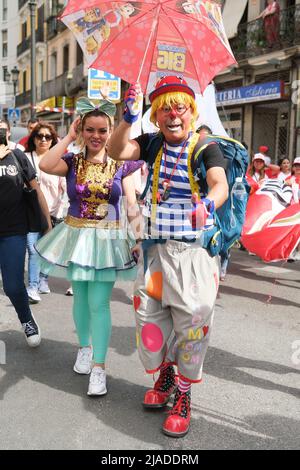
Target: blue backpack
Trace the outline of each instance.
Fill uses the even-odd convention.
[[[196,145],[193,151],[191,162],[193,176],[201,189],[201,193],[204,197],[208,194],[209,190],[206,179],[206,169],[202,157],[204,151],[209,144],[214,143],[218,144],[227,162],[226,175],[229,188],[229,194],[228,198],[225,202],[216,212],[214,225],[211,229],[204,231],[204,235],[203,246],[209,251],[212,256],[219,254],[226,255],[231,247],[240,237],[245,218],[246,207],[250,190],[250,187],[245,178],[249,160],[248,152],[241,143],[233,139],[211,135],[200,141]],[[150,137],[146,150],[148,154],[148,164],[149,172],[146,186],[140,199],[144,199],[149,188],[155,160],[158,153],[163,143],[163,138],[162,134],[153,134]],[[246,192],[242,199],[236,197],[232,190],[237,177],[242,178]]]
[[[244,146],[239,142],[230,138],[215,136],[207,136],[204,140],[198,144],[194,151],[192,162],[192,168],[194,176],[198,182],[202,192],[206,196],[208,192],[208,187],[206,179],[206,171],[204,163],[202,159],[203,152],[210,143],[217,143],[223,154],[227,164],[226,170],[226,175],[229,188],[229,194],[228,198],[221,207],[217,209],[215,219],[215,226],[210,230],[204,232],[204,236],[208,240],[204,243],[212,254],[217,254],[226,255],[232,246],[240,237],[245,218],[247,204],[250,191],[250,187],[245,177],[249,161],[248,153]],[[241,178],[246,192],[242,198],[236,196],[232,190],[237,178]]]

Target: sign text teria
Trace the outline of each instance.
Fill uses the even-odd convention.
[[[226,105],[244,104],[253,102],[266,101],[284,98],[284,81],[277,81],[275,82],[271,82],[259,84],[254,84],[249,86],[231,89],[222,91],[217,93],[217,106]]]

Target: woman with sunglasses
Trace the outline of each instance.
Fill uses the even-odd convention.
[[[102,99],[97,107],[86,98],[80,98],[77,102],[77,111],[80,115],[71,126],[67,136],[49,151],[40,163],[40,168],[49,174],[66,177],[68,194],[70,203],[68,214],[63,223],[57,226],[37,243],[36,248],[42,259],[41,263],[43,272],[51,272],[55,275],[67,277],[71,281],[74,295],[73,315],[80,346],[74,368],[78,374],[90,374],[88,395],[103,395],[107,393],[105,363],[111,332],[110,300],[115,280],[134,280],[136,276],[136,259],[139,249],[134,238],[129,241],[127,225],[121,216],[123,207],[127,207],[128,221],[139,220],[139,210],[136,203],[135,188],[132,173],[142,167],[143,162],[116,162],[109,157],[106,148],[112,129],[112,121],[116,108],[114,104]],[[81,152],[64,154],[66,149],[76,139]],[[122,204],[124,196],[126,205]]]
[[[45,154],[58,142],[57,134],[53,126],[45,122],[39,122],[30,135],[27,146],[28,151],[26,155],[36,172],[37,176],[37,180],[47,202],[52,222],[61,219],[63,214],[63,197],[65,190],[65,179],[61,177],[50,175],[40,170],[40,163]],[[48,277],[40,272],[39,263],[39,258],[33,246],[42,235],[41,233],[30,232],[27,236],[28,262],[28,295],[30,303],[38,303],[41,299],[39,293],[45,294],[50,293],[48,282]]]

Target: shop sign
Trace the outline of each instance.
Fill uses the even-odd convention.
[[[70,109],[72,109],[74,106],[74,98],[70,97],[66,97],[58,96],[56,100],[56,106],[59,107],[63,107],[63,98],[65,98],[64,103],[65,108]]]
[[[218,92],[216,98],[217,102],[217,106],[225,105],[225,106],[241,104],[245,104],[255,102],[274,100],[286,98],[284,91],[284,85],[285,85],[283,81],[277,81],[275,82],[271,82],[251,85],[243,87],[236,88],[225,90]]]
[[[47,107],[52,108],[56,106],[56,97],[54,96],[38,103],[37,106],[39,108],[45,108]]]
[[[109,73],[91,68],[90,68],[88,72],[88,97],[91,99],[99,99],[103,98],[100,91],[101,89],[103,93],[109,100],[115,101],[119,101],[121,96],[121,79],[118,77]]]

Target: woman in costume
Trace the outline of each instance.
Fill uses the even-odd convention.
[[[103,395],[107,393],[106,384],[105,361],[111,333],[110,301],[113,287],[117,279],[134,280],[136,276],[136,263],[133,256],[139,252],[134,239],[128,239],[128,229],[121,217],[123,195],[126,200],[130,223],[138,214],[132,173],[142,166],[142,162],[117,163],[108,156],[106,148],[112,128],[112,118],[115,113],[115,105],[103,99],[97,107],[86,98],[82,98],[77,101],[77,111],[81,117],[76,119],[72,125],[67,136],[49,151],[40,164],[41,170],[47,173],[66,177],[68,195],[70,203],[68,214],[63,223],[56,226],[50,234],[44,237],[37,243],[36,248],[41,258],[41,272],[47,274],[51,272],[55,275],[64,275],[71,281],[74,294],[73,315],[80,346],[74,367],[74,371],[80,374],[90,374],[88,395]],[[65,150],[76,138],[82,150],[77,154],[71,153],[65,154]]]

